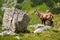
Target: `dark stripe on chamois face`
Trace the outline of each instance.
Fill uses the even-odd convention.
[[[36,11],[38,16],[40,17],[41,15],[39,11],[37,9]]]

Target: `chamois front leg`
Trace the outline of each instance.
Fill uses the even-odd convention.
[[[46,20],[42,21],[44,22],[44,25],[46,25],[45,21],[46,23]]]
[[[42,21],[42,24],[44,24],[44,20],[40,20]]]

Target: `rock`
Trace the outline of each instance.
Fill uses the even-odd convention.
[[[14,37],[19,40],[21,38],[18,36]]]
[[[39,33],[44,31],[45,30],[52,28],[52,26],[45,25],[41,24],[34,24],[36,25],[31,25],[28,27],[34,27],[36,30],[32,33]]]
[[[35,24],[35,28],[40,28],[45,26],[42,24]]]
[[[32,25],[29,25],[29,27],[34,27],[35,29],[40,28],[44,26],[43,24],[36,24]]]
[[[40,26],[36,25],[40,28],[38,28],[33,32],[35,33],[39,33],[44,31],[45,30],[52,28],[51,26],[45,25],[40,25],[42,24],[38,25]]]
[[[38,33],[43,32],[43,31],[51,28],[51,26],[44,26],[40,28],[39,28],[34,31],[34,33]]]
[[[27,30],[27,26],[30,20],[30,19],[27,13],[22,12],[22,10],[15,8],[6,8],[4,14],[3,19],[2,30],[6,31],[7,30],[8,31],[9,30],[13,32],[22,32],[26,30]]]
[[[34,33],[39,33],[44,31],[44,28],[39,28],[35,30]]]
[[[0,35],[3,35],[1,36],[6,35],[10,35],[8,34],[13,35],[17,34],[13,32],[8,30],[9,31],[4,31],[0,33]]]

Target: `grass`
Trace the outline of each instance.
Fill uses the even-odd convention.
[[[60,31],[56,32],[58,30],[49,29],[51,30],[47,30],[43,32],[34,34],[35,33],[22,33],[18,34],[20,39],[21,40],[60,40],[60,34],[59,36],[60,32]],[[0,40],[8,40],[6,39],[11,40],[19,40],[15,38],[16,36],[17,35],[12,36],[10,35],[6,35],[4,36],[0,36]],[[30,30],[32,30],[31,28]]]
[[[36,29],[33,28],[29,28],[31,27],[26,28],[31,32],[29,33],[20,33],[18,34],[19,38],[21,38],[19,40],[60,40],[60,14],[53,14],[54,16],[53,21],[54,19],[54,27],[51,29],[44,31],[40,33],[35,33],[37,34],[32,33],[30,33]],[[28,12],[29,15],[31,20],[30,19],[29,25],[31,25],[41,23],[41,21],[38,16],[34,14],[34,10],[37,9],[43,12],[44,12],[48,9],[50,8],[44,3],[42,5],[38,5],[35,7],[31,7],[31,3],[30,0],[27,0],[28,2],[24,4],[22,3],[21,2],[22,9],[23,11]],[[17,40],[19,39],[14,38],[18,35],[13,35],[14,36],[10,35],[6,35],[4,36],[0,36],[0,40]],[[0,32],[2,31],[1,28],[1,23],[2,25],[1,21],[2,23],[2,19],[1,17],[0,19]],[[0,13],[0,16],[3,17],[1,15],[3,14]],[[19,3],[19,5],[20,5],[20,4]]]
[[[56,40],[60,40],[60,25],[59,27],[60,23],[60,19],[58,18],[60,18],[60,14],[56,15],[54,13],[54,27],[51,29],[49,29],[40,33],[34,33],[36,34],[32,33],[30,33],[36,29],[32,28],[29,27],[27,29],[31,32],[29,33],[20,33],[18,34],[19,38],[21,38],[18,40]],[[31,15],[30,13],[30,19],[31,17],[30,24],[34,24],[41,23],[40,19],[39,18],[39,17],[32,13]],[[14,38],[18,35],[13,35],[14,36],[10,35],[6,35],[4,36],[0,36],[0,40],[8,40],[6,39],[11,40],[17,40],[19,39]]]

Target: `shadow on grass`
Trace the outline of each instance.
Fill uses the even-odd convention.
[[[52,31],[58,33],[56,32],[60,32],[59,30],[52,30]]]
[[[17,34],[22,33],[32,33],[28,30],[23,30],[25,31],[16,31]]]

